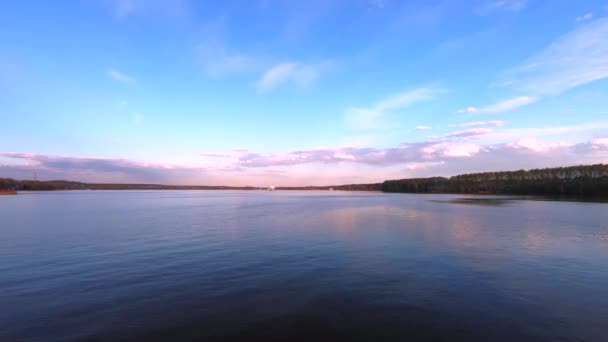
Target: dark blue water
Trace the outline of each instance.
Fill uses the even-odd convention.
[[[34,192],[0,197],[0,341],[127,340],[313,340],[317,341],[440,340],[531,340],[596,341],[608,339],[608,204],[566,202],[458,200],[461,196],[328,192],[146,191]]]

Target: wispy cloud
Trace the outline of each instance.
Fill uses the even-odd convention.
[[[506,72],[504,76],[505,80],[504,85],[518,89],[537,97],[545,95],[555,95],[579,86],[608,77],[608,18],[604,17],[581,25],[572,31],[562,36],[538,53],[532,56],[522,64]]]
[[[454,137],[458,137],[460,138],[465,137],[469,137],[488,134],[488,133],[492,132],[492,129],[486,128],[471,128],[473,129],[462,130],[449,133],[443,136],[449,138]]]
[[[289,84],[294,84],[298,86],[306,86],[314,82],[321,76],[323,72],[327,71],[334,63],[330,61],[325,61],[317,64],[307,64],[296,62],[284,62],[276,64],[266,70],[256,83],[257,91],[264,92],[268,92],[282,85]]]
[[[521,96],[509,99],[500,101],[492,105],[483,108],[478,111],[484,113],[499,113],[512,111],[520,107],[533,103],[538,100],[534,97],[526,96]]]
[[[381,127],[380,120],[386,113],[404,109],[417,103],[434,99],[439,94],[444,90],[432,86],[430,87],[422,87],[415,89],[406,91],[392,95],[380,101],[370,108],[362,108],[356,107],[350,108],[345,111],[345,119],[350,126],[355,129],[376,129]]]
[[[567,136],[568,135],[586,133],[588,134],[605,132],[608,128],[608,122],[601,121],[599,122],[591,122],[582,124],[565,126],[550,126],[530,128],[516,128],[497,130],[492,133],[490,137],[493,141],[501,141],[516,140],[525,137],[527,137]]]
[[[590,12],[576,18],[576,22],[580,22],[592,19],[593,17],[593,13]]]
[[[527,4],[527,0],[495,0],[491,1],[485,1],[477,10],[478,15],[488,15],[498,11],[511,11],[513,12],[521,10],[525,8]]]
[[[136,79],[122,72],[112,68],[109,68],[106,70],[107,76],[116,81],[129,84],[133,84],[136,83]]]
[[[469,127],[488,126],[493,126],[498,127],[502,126],[506,123],[505,122],[500,120],[493,120],[489,121],[477,121],[462,123],[457,125],[457,126],[462,127]]]
[[[510,99],[502,100],[496,103],[482,108],[470,107],[456,111],[459,113],[477,114],[486,113],[492,114],[497,113],[509,112],[526,105],[536,102],[538,98],[530,96],[518,96]]]
[[[431,126],[419,125],[421,126],[417,126],[414,128],[418,131],[420,131],[431,130],[432,128]]]
[[[223,43],[216,39],[208,39],[204,42],[199,44],[196,48],[196,62],[202,67],[206,74],[215,77],[238,72],[251,71],[259,68],[260,60],[248,55],[229,51]]]
[[[463,109],[457,110],[457,113],[475,113],[479,111],[479,109],[475,107],[468,107]]]

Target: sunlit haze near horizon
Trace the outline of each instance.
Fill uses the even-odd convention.
[[[388,179],[454,175],[463,173],[608,163],[608,1],[483,0],[479,1],[237,1],[93,0],[89,1],[16,1],[4,3],[0,16],[0,176],[21,179],[61,179],[90,182],[185,184],[192,185],[325,185],[378,182]]]

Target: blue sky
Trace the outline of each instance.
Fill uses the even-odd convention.
[[[5,4],[0,14],[0,118],[3,126],[0,136],[0,177],[31,178],[35,169],[40,178],[106,182],[143,182],[185,184],[284,185],[332,184],[381,181],[387,179],[608,162],[608,12],[608,1],[481,0],[477,1],[231,1],[94,0],[89,1],[15,2]]]

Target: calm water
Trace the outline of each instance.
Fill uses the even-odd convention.
[[[85,192],[24,193],[0,198],[0,341],[201,339],[206,340],[271,340],[294,339],[322,341],[443,339],[608,341],[608,204],[530,201],[483,201],[457,200],[463,196],[330,192],[148,191],[91,191]]]

